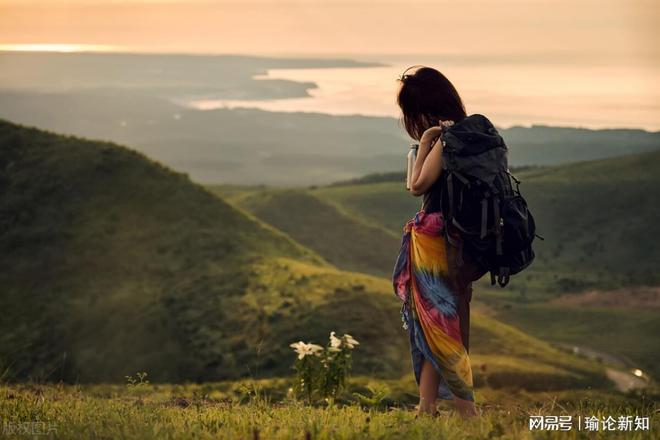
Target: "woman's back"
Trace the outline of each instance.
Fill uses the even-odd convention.
[[[423,195],[423,209],[425,213],[437,212],[441,212],[441,191],[442,181],[443,176],[442,173]]]

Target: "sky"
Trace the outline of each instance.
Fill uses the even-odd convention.
[[[399,110],[390,101],[398,72],[413,64],[427,64],[441,69],[461,90],[471,107],[495,113],[503,125],[538,122],[576,126],[607,127],[629,126],[660,130],[660,0],[259,0],[38,0],[0,0],[0,50],[54,50],[61,51],[102,50],[140,52],[235,54],[300,57],[340,57],[388,62],[392,68],[348,71],[316,70],[270,72],[268,77],[315,82],[320,87],[311,91],[317,99],[262,103],[265,109],[387,115]],[[245,105],[238,103],[216,102],[210,105]]]
[[[451,1],[401,0],[395,1],[345,0],[307,0],[291,1],[269,0],[216,1],[96,0],[0,0],[0,44],[5,48],[20,44],[78,44],[110,46],[132,51],[235,53],[278,55],[393,54],[485,54],[552,57],[559,53],[571,53],[595,60],[620,57],[639,63],[657,63],[659,55],[660,2],[655,0],[471,0]]]

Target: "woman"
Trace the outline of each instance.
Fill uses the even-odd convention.
[[[442,142],[439,137],[444,129],[467,117],[461,98],[449,80],[437,70],[427,67],[421,67],[411,74],[403,73],[397,101],[402,111],[402,120],[408,134],[420,143],[413,169],[410,190],[414,196],[423,196],[422,208],[404,227],[401,249],[394,269],[393,280],[395,292],[404,302],[401,310],[404,326],[409,332],[414,374],[419,388],[420,399],[417,415],[424,413],[436,414],[436,398],[452,399],[459,413],[466,418],[479,415],[474,403],[472,376],[468,354],[469,310],[472,288],[465,271],[457,271],[453,265],[453,249],[443,237],[443,220],[439,201],[442,169]]]

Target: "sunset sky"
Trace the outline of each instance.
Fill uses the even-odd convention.
[[[4,49],[20,44],[75,44],[120,46],[121,50],[306,55],[397,53],[413,54],[420,53],[496,54],[515,56],[540,56],[551,58],[558,53],[582,55],[594,60],[622,56],[637,63],[655,63],[658,59],[658,26],[660,22],[660,2],[653,0],[570,0],[427,1],[311,0],[289,1],[267,0],[226,1],[82,0],[0,0],[0,44]]]

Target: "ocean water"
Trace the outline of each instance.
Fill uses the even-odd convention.
[[[282,112],[317,112],[341,115],[401,116],[395,100],[399,85],[397,79],[407,67],[417,64],[429,65],[443,72],[454,84],[464,100],[468,114],[479,113],[487,114],[496,125],[502,127],[538,124],[594,128],[640,128],[660,131],[660,66],[643,60],[624,60],[604,57],[556,56],[481,57],[439,56],[383,56],[351,57],[358,60],[379,61],[388,65],[380,67],[292,69],[272,69],[254,79],[279,79],[314,82],[318,87],[309,90],[310,97],[269,100],[222,100],[202,99],[186,102],[189,106],[200,109],[249,107]]]

